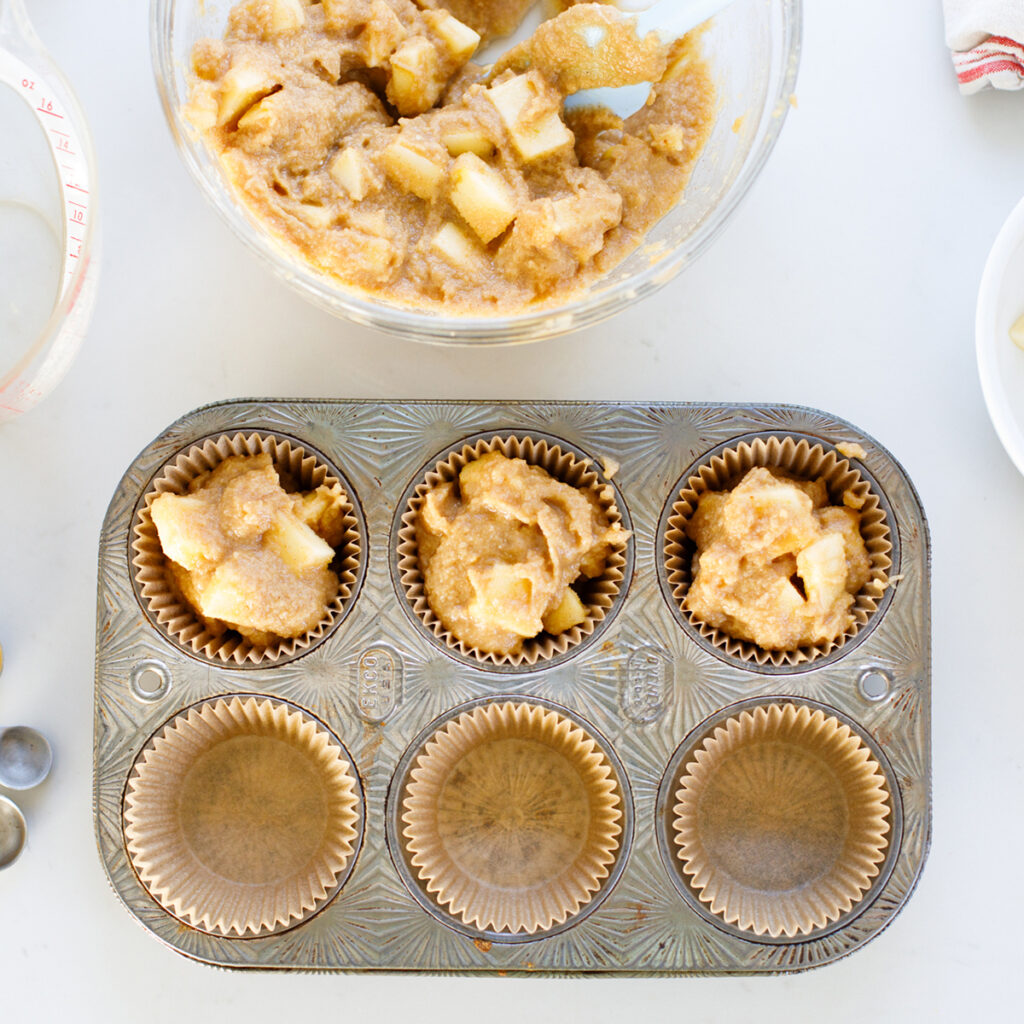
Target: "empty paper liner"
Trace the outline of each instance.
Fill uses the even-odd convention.
[[[888,586],[893,547],[889,521],[879,496],[862,473],[834,449],[800,438],[768,436],[738,443],[710,457],[685,477],[672,505],[664,538],[663,559],[669,589],[683,617],[705,641],[724,654],[753,666],[798,666],[830,654],[857,636],[873,619]],[[685,602],[693,577],[694,543],[687,535],[687,525],[697,509],[701,496],[708,492],[730,490],[754,467],[774,468],[791,478],[811,481],[824,479],[831,503],[840,507],[846,502],[860,513],[860,531],[871,567],[867,581],[854,596],[849,627],[833,640],[800,646],[792,650],[767,650],[748,640],[729,636],[724,630],[699,619]]]
[[[401,805],[402,841],[413,871],[439,906],[471,928],[486,932],[534,934],[566,921],[594,898],[621,850],[623,798],[613,767],[594,739],[572,720],[544,706],[510,701],[483,705],[459,715],[431,736],[411,765]]]
[[[351,497],[330,466],[321,458],[290,438],[264,433],[238,433],[209,438],[194,445],[163,466],[145,491],[133,519],[131,548],[134,586],[151,619],[168,637],[191,653],[218,663],[260,665],[272,664],[304,653],[330,633],[344,613],[355,588],[362,551],[362,541]],[[285,491],[309,491],[323,484],[341,487],[344,536],[331,567],[338,579],[338,593],[329,601],[318,624],[298,637],[274,639],[265,644],[255,643],[231,628],[221,631],[208,625],[186,600],[170,574],[150,510],[154,499],[162,493],[187,494],[192,483],[203,477],[230,456],[250,456],[269,453]]]
[[[466,464],[490,452],[499,452],[510,459],[519,458],[531,465],[542,467],[553,478],[590,494],[612,525],[624,522],[617,506],[614,489],[602,479],[592,462],[543,438],[504,435],[465,443],[435,465],[415,487],[402,516],[397,539],[397,569],[401,585],[417,621],[448,650],[484,665],[521,667],[525,670],[574,648],[586,641],[613,612],[623,590],[627,539],[620,548],[611,550],[601,574],[591,579],[580,577],[574,587],[582,600],[586,614],[584,621],[555,636],[544,631],[524,641],[520,650],[507,654],[483,651],[461,640],[439,619],[430,606],[425,590],[416,537],[416,522],[426,494],[435,487],[456,479]]]
[[[676,789],[673,826],[675,849],[685,880],[698,900],[725,923],[754,935],[774,938],[807,936],[837,920],[859,902],[879,872],[889,844],[891,801],[881,767],[859,735],[824,711],[792,703],[768,703],[729,718],[698,746],[682,770]]]
[[[233,696],[206,701],[176,716],[154,736],[137,757],[128,780],[123,807],[125,841],[133,868],[152,897],[169,912],[196,929],[226,936],[252,937],[285,929],[309,917],[333,897],[355,853],[362,819],[356,777],[343,747],[321,723],[295,707],[267,698]]]

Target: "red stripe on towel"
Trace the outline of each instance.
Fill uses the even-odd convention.
[[[1024,46],[1011,38],[1003,36],[990,36],[982,43],[968,51],[957,52],[953,54],[954,64],[960,85],[976,84],[980,80],[1008,72],[1024,81]]]
[[[1024,78],[1024,65],[1017,61],[1010,59],[1001,59],[1003,60],[989,61],[957,72],[959,81],[966,84],[977,80],[983,77],[1006,71],[1013,71],[1020,77]]]

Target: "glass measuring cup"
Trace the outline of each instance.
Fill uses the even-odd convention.
[[[32,407],[55,387],[70,365],[85,333],[94,302],[99,263],[94,156],[84,116],[69,84],[44,49],[30,23],[21,0],[0,0],[0,423]]]

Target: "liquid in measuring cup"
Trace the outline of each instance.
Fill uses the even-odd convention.
[[[44,130],[28,106],[13,89],[0,82],[0,192],[0,372],[0,380],[11,374],[45,328],[59,298],[62,266],[62,208],[60,186]]]
[[[0,421],[14,417],[32,407],[55,387],[70,365],[84,336],[92,310],[99,265],[94,163],[87,125],[74,93],[32,29],[22,0],[0,0]]]

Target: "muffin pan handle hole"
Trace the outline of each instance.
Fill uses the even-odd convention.
[[[129,687],[133,695],[139,700],[146,703],[153,703],[163,698],[170,691],[171,683],[171,675],[166,665],[155,659],[139,662],[132,671],[129,682]]]
[[[867,701],[874,703],[884,700],[890,693],[892,686],[892,679],[891,674],[884,670],[876,667],[871,667],[862,671],[858,678],[858,689],[862,697]]]

